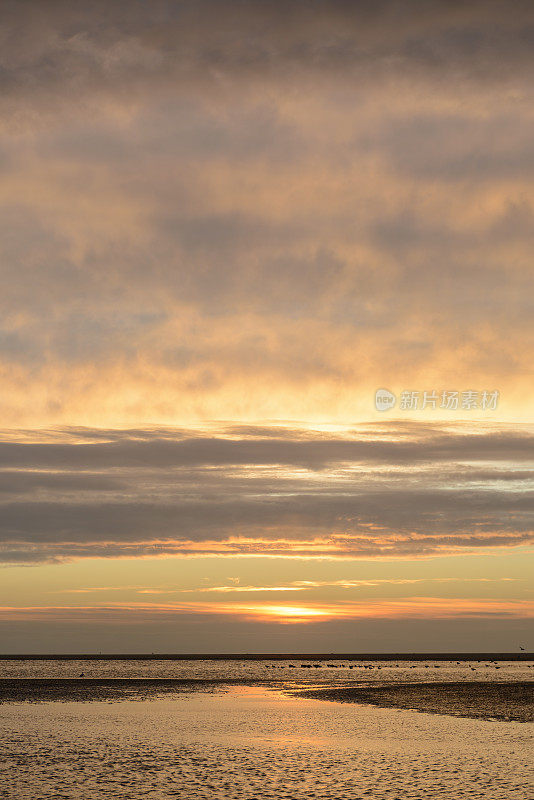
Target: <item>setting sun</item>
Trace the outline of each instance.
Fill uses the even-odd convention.
[[[306,620],[329,616],[329,612],[318,609],[309,607],[303,607],[276,605],[267,605],[263,606],[257,606],[255,610],[257,611],[258,617],[266,619],[272,618],[276,618],[282,621],[298,621],[305,622]]]

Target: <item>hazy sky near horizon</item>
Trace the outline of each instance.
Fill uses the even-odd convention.
[[[534,8],[530,2],[409,0],[234,1],[208,0],[97,1],[5,0],[0,11],[0,572],[0,623],[3,650],[98,649],[107,640],[119,649],[169,648],[180,650],[258,650],[264,634],[280,650],[293,640],[310,649],[342,649],[347,636],[364,649],[433,649],[511,648],[532,626],[533,450]],[[376,412],[374,392],[379,389],[438,393],[436,407]],[[444,392],[478,392],[478,407],[440,408]],[[500,393],[496,408],[480,407],[483,391]]]

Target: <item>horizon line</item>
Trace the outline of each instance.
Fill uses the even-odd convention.
[[[166,653],[162,652],[138,653],[10,653],[0,653],[0,661],[15,660],[175,660],[179,661],[192,660],[294,660],[298,659],[317,660],[400,660],[440,660],[445,661],[494,660],[507,661],[534,660],[534,652],[528,651],[483,651],[477,652],[455,651],[431,652],[416,651],[418,652],[392,652],[376,653],[341,652],[259,653]]]

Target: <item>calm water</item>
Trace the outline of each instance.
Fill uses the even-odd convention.
[[[1,798],[23,800],[122,798],[162,800],[166,798],[245,800],[318,798],[392,800],[480,798],[486,800],[524,800],[532,798],[531,725],[465,719],[289,697],[281,692],[254,687],[241,687],[214,694],[190,694],[148,702],[8,704],[0,707],[3,755],[0,766]]]

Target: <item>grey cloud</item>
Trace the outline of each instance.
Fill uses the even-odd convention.
[[[368,525],[377,526],[378,534],[368,533],[369,538],[379,541],[385,533],[418,533],[450,531],[450,535],[471,530],[493,535],[495,528],[512,533],[532,533],[533,522],[534,494],[529,492],[434,490],[422,491],[392,489],[361,494],[356,491],[349,497],[342,494],[313,493],[283,497],[231,497],[226,500],[204,496],[200,486],[197,498],[160,502],[126,500],[112,503],[100,499],[98,503],[64,502],[47,502],[3,503],[2,508],[2,528],[8,541],[31,540],[38,542],[54,540],[59,536],[66,541],[108,541],[112,538],[128,541],[151,539],[221,540],[233,534],[243,535],[252,534],[266,540],[287,536],[297,539],[313,535],[350,532],[365,541]]]
[[[465,182],[472,179],[484,182],[502,178],[524,177],[534,170],[534,150],[532,143],[534,124],[528,106],[511,104],[508,116],[498,112],[484,115],[471,116],[468,111],[453,115],[437,114],[422,116],[418,114],[397,119],[388,118],[385,133],[376,135],[372,143],[374,147],[381,145],[395,168],[416,178],[423,178]]]
[[[132,165],[141,154],[144,165],[156,164],[163,159],[182,159],[186,151],[188,166],[207,159],[231,159],[246,163],[249,158],[262,158],[282,165],[302,157],[309,147],[296,127],[281,119],[275,104],[265,99],[234,106],[233,113],[223,113],[217,108],[211,108],[199,98],[181,100],[177,98],[170,107],[165,103],[147,103],[136,119],[135,137],[125,136],[124,128],[111,126],[108,121],[93,121],[92,126],[72,124],[68,129],[44,133],[36,145],[36,154],[43,158],[60,158],[62,162],[80,165],[113,164],[115,169],[132,180]]]
[[[3,330],[0,344],[6,360],[36,365],[40,359],[87,363],[114,357],[133,363],[141,351],[170,369],[207,365],[208,355],[197,338],[162,348],[157,316],[163,304],[187,302],[209,318],[252,310],[267,327],[279,314],[296,325],[301,318],[322,318],[335,330],[345,322],[358,333],[380,328],[399,331],[414,314],[458,325],[469,333],[474,323],[490,314],[501,323],[521,330],[530,312],[531,278],[528,269],[513,269],[517,259],[495,251],[496,242],[518,242],[528,253],[531,243],[531,213],[520,196],[511,196],[501,219],[492,218],[468,234],[446,220],[442,222],[421,198],[390,200],[387,186],[372,202],[353,185],[342,210],[316,202],[308,209],[299,194],[292,212],[274,217],[245,199],[222,209],[212,202],[201,170],[207,166],[266,166],[279,177],[278,193],[293,192],[291,166],[334,173],[343,186],[344,167],[379,155],[404,180],[437,180],[445,196],[450,183],[468,178],[477,183],[526,178],[534,162],[529,102],[492,95],[504,63],[520,96],[529,97],[533,13],[530,3],[515,4],[513,16],[505,2],[471,4],[379,2],[346,3],[333,0],[314,4],[167,2],[149,3],[4,3],[5,31],[0,57],[7,94],[6,127],[0,140],[7,176],[22,176],[28,156],[41,183],[51,182],[55,194],[80,202],[75,222],[66,225],[63,211],[32,207],[31,193],[4,210],[2,300],[6,314],[16,307],[27,313],[21,331]],[[136,241],[137,217],[126,232],[86,233],[91,245],[80,246],[76,231],[84,225],[85,188],[98,206],[114,188],[120,199],[133,199],[143,207],[140,224],[145,236]],[[403,112],[388,110],[392,83],[408,64],[450,108],[450,92],[459,91],[451,111],[418,102]],[[261,335],[251,344],[221,345],[221,359],[231,364],[264,355],[267,371],[272,367]],[[460,100],[465,70],[490,109],[470,109]],[[287,341],[272,350],[281,375],[290,376],[303,353],[297,348],[284,363]],[[339,141],[328,126],[331,110],[355,129]],[[301,97],[312,97],[320,111],[308,121]],[[285,84],[294,93],[296,113],[284,113]],[[152,323],[136,320],[135,308],[142,302]],[[458,324],[458,294],[471,314]],[[397,90],[414,100],[413,80]],[[227,191],[239,190],[242,176],[228,179]],[[72,101],[94,91],[96,105]],[[301,367],[302,377],[313,376],[314,359]],[[115,106],[124,110],[126,121],[108,111]],[[20,120],[28,119],[26,136],[19,136]],[[456,75],[457,85],[448,83],[447,65]],[[372,97],[383,109],[377,116]],[[332,367],[333,379],[345,377]],[[520,310],[510,319],[511,304]],[[488,356],[498,358],[496,344]]]
[[[84,492],[98,492],[115,491],[126,488],[127,484],[120,480],[109,475],[71,472],[57,472],[19,471],[1,470],[0,475],[0,494],[26,494],[40,490],[55,491]]]
[[[507,460],[526,461],[532,459],[534,436],[527,430],[523,433],[498,430],[479,434],[446,433],[436,426],[432,435],[410,441],[397,441],[363,438],[351,440],[326,438],[290,441],[287,437],[235,440],[204,436],[177,439],[161,437],[156,430],[147,438],[140,440],[113,431],[113,441],[95,442],[87,444],[47,442],[49,443],[0,442],[0,465],[23,467],[100,468],[149,466],[155,468],[207,465],[287,465],[318,469],[345,462],[399,464],[415,463],[423,461],[442,462],[449,460]]]
[[[4,42],[4,88],[47,84],[55,85],[66,78],[70,84],[81,88],[90,80],[102,83],[154,77],[165,79],[203,75],[215,82],[217,71],[236,78],[261,72],[280,74],[285,69],[368,70],[370,65],[380,66],[393,57],[395,65],[429,69],[455,69],[456,74],[498,75],[504,62],[524,63],[530,55],[534,17],[530,3],[516,2],[511,16],[506,2],[471,3],[468,8],[442,0],[407,4],[401,0],[349,3],[337,0],[309,3],[250,2],[246,3],[202,1],[177,2],[170,1],[149,3],[73,3],[49,2],[45,4],[12,2],[4,4],[4,14],[12,33]]]
[[[0,446],[0,463],[11,467],[0,473],[2,558],[9,562],[162,554],[293,555],[315,557],[322,554],[310,544],[316,537],[329,543],[325,556],[348,557],[387,555],[430,555],[462,548],[508,547],[531,542],[534,530],[534,498],[531,472],[516,467],[532,463],[532,437],[527,427],[522,434],[491,428],[474,435],[427,424],[394,424],[362,427],[359,439],[345,440],[299,432],[269,439],[261,426],[239,427],[242,438],[191,437],[187,431],[159,430],[104,431],[79,429],[43,433],[43,442],[4,441]],[[314,476],[318,469],[324,470],[319,484]]]
[[[258,385],[307,397],[358,392],[385,374],[455,373],[448,354],[458,352],[460,375],[504,376],[508,383],[527,373],[526,355],[532,336],[532,213],[529,196],[533,160],[531,107],[533,10],[531,3],[485,3],[415,2],[224,2],[28,2],[4,2],[0,49],[2,186],[0,357],[9,385],[0,399],[7,419],[20,418],[19,386],[28,385],[26,415],[63,421],[79,386],[88,387],[87,419],[101,419],[94,409],[100,376],[131,375],[132,385],[112,403],[119,420],[134,395],[145,408],[148,393],[164,398],[176,392],[202,416],[210,416],[218,395],[231,396],[254,369]],[[325,459],[306,445],[289,461],[320,465]],[[169,419],[175,409],[162,408],[159,418]]]
[[[295,543],[289,550],[287,546],[259,541],[250,543],[235,540],[230,544],[223,542],[209,546],[205,544],[182,546],[169,542],[89,542],[85,543],[67,542],[8,542],[0,546],[0,560],[7,565],[29,565],[41,563],[59,563],[80,559],[155,558],[169,556],[184,558],[235,557],[264,557],[279,558],[328,559],[423,558],[445,556],[460,552],[475,552],[490,548],[505,548],[524,547],[532,544],[532,533],[516,533],[476,537],[463,535],[420,538],[401,542],[369,540],[356,537],[350,540],[331,543],[336,546],[327,551],[319,551],[311,545]]]

